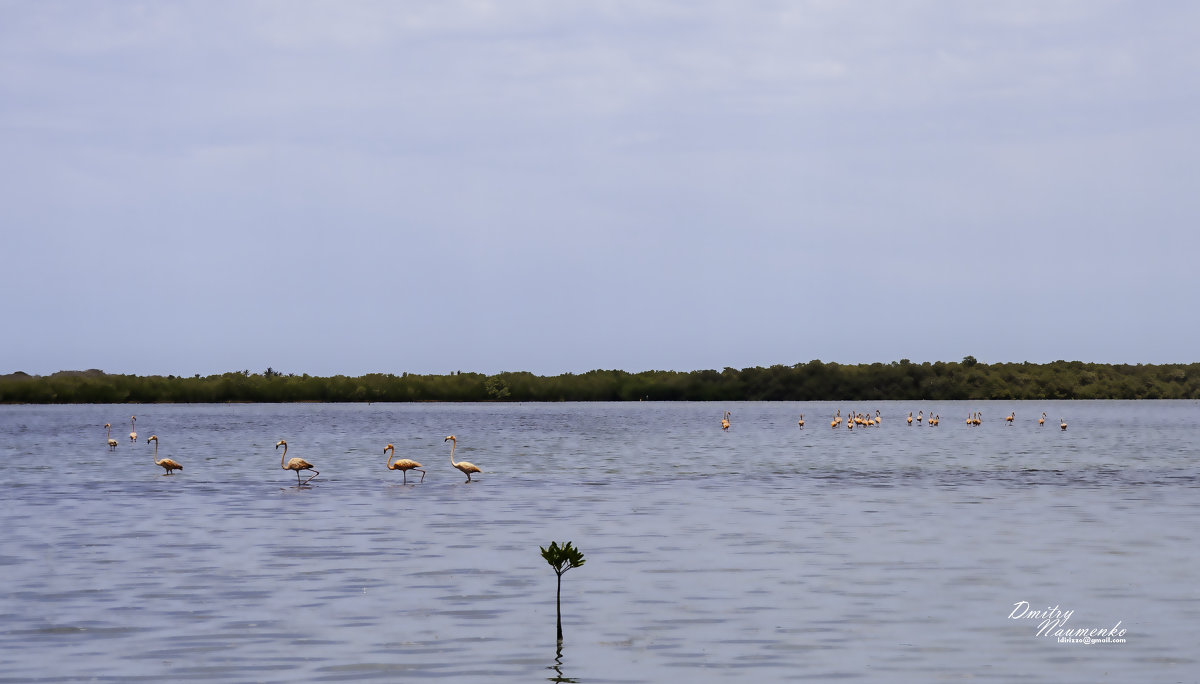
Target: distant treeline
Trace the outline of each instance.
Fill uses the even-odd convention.
[[[1116,365],[1061,361],[1045,364],[1021,363],[979,363],[970,355],[959,362],[913,363],[904,358],[898,362],[848,365],[815,361],[793,365],[685,372],[596,370],[580,374],[538,376],[524,371],[492,375],[458,372],[446,375],[386,374],[322,377],[281,373],[269,368],[260,374],[247,370],[203,377],[115,375],[96,370],[59,372],[48,376],[34,376],[21,372],[0,376],[0,403],[162,403],[264,402],[571,401],[729,401],[752,400],[805,401],[831,400],[1132,399],[1200,399],[1200,364]]]

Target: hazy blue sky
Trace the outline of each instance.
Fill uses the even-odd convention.
[[[120,373],[193,375],[244,369],[318,374],[528,370],[544,375],[601,368],[686,370],[824,361],[927,360],[1157,362],[1197,361],[1200,330],[1190,299],[1200,290],[1200,41],[1200,5],[1184,2],[670,2],[451,1],[409,2],[72,2],[0,0],[0,208],[3,224],[0,372],[96,368]]]

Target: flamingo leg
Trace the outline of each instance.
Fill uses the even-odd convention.
[[[305,480],[303,484],[306,484],[316,477],[318,474],[319,476],[319,471],[313,470],[313,475],[311,476],[306,480]],[[297,472],[299,478],[299,473],[297,470]]]
[[[402,484],[406,484],[406,471],[403,471],[402,469]]]
[[[418,470],[422,473],[421,480],[419,481],[423,482],[423,479],[425,475],[426,470],[416,469]]]

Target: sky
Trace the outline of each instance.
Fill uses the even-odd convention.
[[[240,370],[326,375],[527,371],[546,376],[600,369],[683,371],[824,362],[944,361],[1166,363],[1200,361],[1200,320],[1187,303],[1200,289],[1200,78],[1200,5],[1184,2],[1047,1],[967,2],[797,0],[792,2],[483,0],[99,2],[0,0],[0,373],[98,368],[109,373],[203,375]]]

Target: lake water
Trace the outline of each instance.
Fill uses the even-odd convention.
[[[378,680],[645,682],[822,681],[1194,681],[1200,676],[1197,532],[1200,528],[1200,403],[1146,402],[746,403],[0,406],[0,460],[4,464],[0,522],[0,681],[343,681]],[[1124,643],[1064,643],[1038,632],[1040,620],[1012,616],[1027,609],[1071,614],[1063,628],[1124,628]],[[552,540],[575,542],[587,564],[563,575],[563,650],[555,654],[555,576],[538,551]],[[279,439],[321,471],[308,487],[279,467]],[[385,469],[387,443],[429,471],[422,484]],[[884,416],[880,427],[831,430],[830,417],[854,409]],[[457,457],[484,469],[470,485],[449,463],[448,434],[458,435]],[[184,470],[170,477],[152,463],[151,433]],[[919,410],[941,414],[940,427],[906,426],[903,417]],[[102,424],[111,422],[120,447],[109,453]],[[138,443],[129,442],[130,414],[137,414]],[[981,427],[964,424],[976,409],[984,413]],[[732,411],[732,428],[719,429],[724,410]]]

